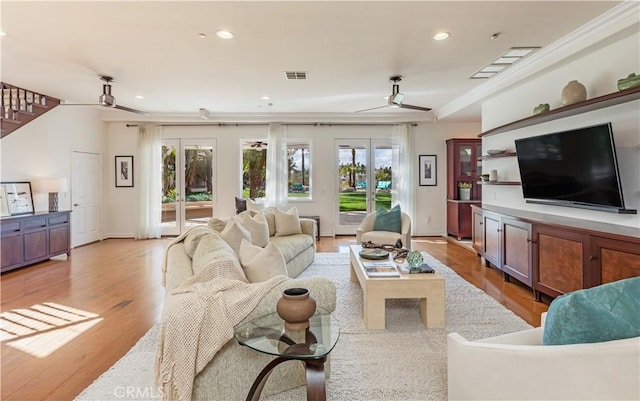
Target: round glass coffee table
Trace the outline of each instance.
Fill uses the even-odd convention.
[[[234,335],[239,344],[262,353],[273,355],[277,357],[262,370],[254,382],[246,399],[248,401],[258,401],[264,386],[273,368],[284,362],[292,360],[302,361],[305,365],[308,401],[326,401],[326,393],[324,365],[329,354],[337,343],[339,336],[339,323],[328,311],[318,307],[315,314],[309,319],[310,326],[306,329],[298,331],[285,330],[284,322],[276,312],[245,323],[236,328]]]

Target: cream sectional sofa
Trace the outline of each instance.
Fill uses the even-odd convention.
[[[223,401],[245,400],[253,382],[260,372],[274,357],[256,352],[240,345],[233,339],[226,343],[209,364],[196,376],[192,394],[192,400]],[[171,297],[171,290],[195,274],[194,270],[199,264],[195,258],[203,254],[202,249],[198,252],[198,235],[209,235],[206,256],[239,264],[238,256],[220,235],[212,230],[208,233],[203,233],[206,229],[201,227],[168,246],[166,257],[165,276],[166,296]],[[333,282],[324,278],[317,277],[301,279],[290,278],[276,286],[261,299],[257,306],[241,323],[275,312],[276,304],[285,288],[300,287],[308,288],[319,306],[331,312],[335,310],[336,290]],[[313,262],[315,251],[315,220],[300,219],[303,234],[271,238],[285,258],[290,277],[296,277]],[[263,391],[263,396],[277,393],[305,384],[305,376],[302,364],[294,362],[289,362],[280,365],[272,371]]]

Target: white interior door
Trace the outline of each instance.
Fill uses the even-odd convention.
[[[72,247],[76,247],[81,245],[100,240],[100,203],[99,205],[101,183],[100,164],[100,155],[95,153],[72,151],[71,168],[72,173],[71,182],[71,197],[72,211],[71,215],[72,229]]]
[[[162,152],[163,167],[162,224],[162,235],[179,235],[194,225],[206,224],[209,218],[213,217],[214,199],[214,190],[215,140],[209,139],[167,139],[163,141]]]

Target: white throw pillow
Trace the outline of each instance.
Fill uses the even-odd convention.
[[[276,208],[275,211],[275,226],[276,230],[275,235],[278,236],[284,236],[302,233],[297,208],[293,207],[286,212]]]
[[[237,256],[239,253],[240,245],[243,239],[251,242],[251,235],[248,230],[234,220],[232,220],[225,228],[220,234],[223,239],[228,243],[236,254]]]
[[[269,241],[269,227],[265,217],[261,212],[257,212],[252,218],[250,211],[245,211],[232,218],[240,223],[244,228],[248,230],[251,235],[251,244],[261,247],[265,247]]]
[[[246,201],[247,210],[252,211],[259,211],[263,209],[264,208],[264,204],[259,200],[255,200],[247,199]]]
[[[253,245],[244,239],[240,246],[239,258],[245,274],[249,282],[253,283],[266,281],[276,276],[281,275],[288,277],[287,269],[285,259],[274,243],[270,242],[263,248]]]

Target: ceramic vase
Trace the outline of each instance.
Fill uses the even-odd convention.
[[[471,190],[470,188],[459,188],[459,194],[460,200],[470,200],[470,196]]]
[[[563,88],[561,96],[563,105],[568,105],[583,101],[585,101],[587,97],[586,89],[584,85],[580,83],[576,80],[572,80]]]
[[[282,297],[277,301],[276,310],[278,314],[285,322],[285,329],[294,331],[299,330],[303,330],[309,327],[309,318],[315,313],[316,307],[316,302],[314,298],[310,296],[309,290],[305,288],[290,288],[283,291]]]
[[[423,262],[423,257],[421,253],[417,251],[410,251],[407,255],[406,260],[411,270],[416,270],[420,268],[422,266]]]

